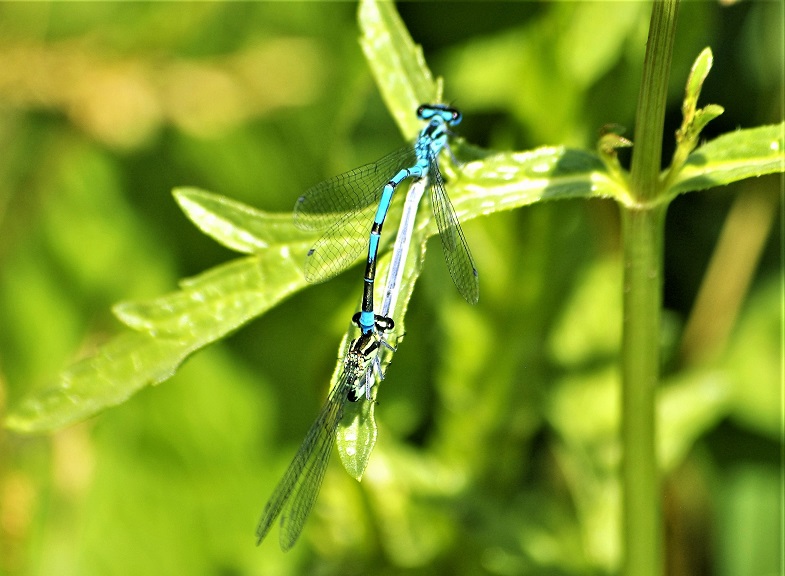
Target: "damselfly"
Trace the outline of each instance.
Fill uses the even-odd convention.
[[[306,191],[297,201],[295,207],[295,222],[300,228],[326,231],[308,253],[305,264],[305,276],[308,281],[318,282],[336,275],[354,262],[367,249],[367,255],[361,311],[353,319],[363,334],[376,330],[382,332],[392,326],[392,318],[374,313],[373,293],[378,250],[382,229],[396,187],[408,178],[417,179],[427,176],[430,189],[431,207],[436,220],[449,273],[460,293],[469,303],[476,303],[479,295],[478,274],[454,209],[446,193],[438,164],[438,155],[448,144],[449,128],[461,122],[461,113],[454,108],[439,104],[424,105],[417,109],[418,118],[427,122],[413,144],[391,153],[374,163],[365,165],[320,183]],[[368,222],[372,222],[368,236]]]

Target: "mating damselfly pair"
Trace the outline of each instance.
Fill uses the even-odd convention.
[[[323,231],[322,236],[306,255],[304,270],[308,282],[319,282],[335,276],[352,264],[367,250],[361,309],[352,319],[361,332],[352,342],[343,361],[341,374],[297,453],[266,505],[257,528],[257,545],[264,539],[277,517],[281,518],[280,544],[283,551],[291,548],[297,540],[316,499],[325,473],[333,442],[347,402],[372,401],[372,388],[377,377],[383,377],[378,353],[388,345],[384,334],[394,327],[394,307],[419,203],[426,187],[430,190],[431,207],[436,221],[446,262],[453,281],[463,297],[472,304],[477,302],[479,295],[478,274],[455,211],[446,193],[437,157],[447,147],[450,128],[461,122],[461,113],[454,108],[439,104],[423,104],[417,110],[417,117],[426,123],[414,143],[391,153],[378,160],[327,180],[311,188],[296,201],[294,216],[296,225],[305,229]],[[393,253],[384,296],[378,313],[374,306],[374,290],[378,252],[382,229],[397,187],[409,178],[413,181],[406,198]]]

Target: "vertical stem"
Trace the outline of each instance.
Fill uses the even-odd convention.
[[[622,430],[623,464],[622,468],[624,545],[623,574],[630,576],[663,576],[661,507],[655,438],[655,396],[659,376],[660,314],[662,295],[662,248],[666,205],[642,210],[622,209],[624,254],[624,315],[622,377]]]
[[[632,193],[638,202],[645,202],[655,199],[659,191],[658,176],[661,169],[661,160],[664,119],[678,8],[678,0],[654,0],[643,70],[642,82],[637,105],[633,155],[631,170]]]
[[[636,119],[634,150],[631,169],[631,202],[622,208],[624,259],[624,319],[622,353],[622,425],[623,558],[623,575],[628,576],[662,576],[664,563],[659,478],[656,454],[655,413],[655,395],[659,377],[660,351],[660,312],[662,297],[663,232],[667,204],[660,201],[660,181],[662,136],[679,0],[654,0]]]

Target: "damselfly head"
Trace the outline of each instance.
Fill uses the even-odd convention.
[[[421,104],[417,110],[417,117],[421,120],[428,120],[436,116],[440,117],[444,121],[453,126],[458,124],[462,120],[462,116],[461,112],[454,108],[441,104]]]

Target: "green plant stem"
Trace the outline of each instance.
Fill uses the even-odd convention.
[[[655,403],[660,361],[660,315],[662,296],[663,231],[667,206],[659,180],[664,119],[679,0],[654,0],[636,119],[635,140],[631,171],[630,203],[621,209],[624,255],[624,319],[622,353],[622,439],[623,573],[627,576],[662,576],[664,563],[659,478],[656,454]]]
[[[638,203],[645,203],[653,200],[658,196],[663,134],[663,128],[678,8],[678,0],[655,0],[653,8],[644,64],[642,82],[637,106],[633,156],[631,170],[632,195]]]
[[[623,459],[622,469],[624,545],[623,574],[630,576],[662,576],[662,529],[659,482],[655,438],[655,397],[659,375],[660,317],[662,294],[662,256],[663,234],[666,205],[639,210],[622,209],[624,254],[624,319],[622,373],[622,435]]]

